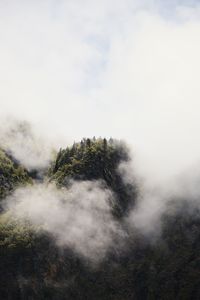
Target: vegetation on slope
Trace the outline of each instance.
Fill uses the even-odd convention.
[[[45,299],[54,300],[143,300],[170,300],[174,299],[183,300],[195,300],[200,299],[200,261],[199,257],[200,249],[200,212],[196,209],[194,214],[183,200],[178,209],[174,209],[172,203],[169,211],[162,217],[162,236],[156,241],[151,242],[151,236],[147,239],[135,229],[127,232],[126,247],[121,251],[117,251],[107,256],[105,260],[98,266],[92,267],[67,248],[59,249],[47,234],[39,233],[28,224],[21,224],[10,217],[8,213],[1,213],[0,220],[0,263],[1,267],[0,274],[0,299],[31,300],[41,300]],[[59,186],[67,185],[70,179],[83,180],[103,180],[114,192],[117,196],[121,216],[132,202],[137,189],[124,184],[118,170],[118,165],[121,161],[129,159],[127,151],[122,144],[104,140],[91,140],[87,139],[64,150],[60,150],[56,159],[50,170],[50,179],[56,181]],[[26,172],[24,176],[20,176],[14,183],[24,182],[27,178]],[[5,167],[1,165],[3,174],[7,173],[7,164],[4,159]],[[8,173],[7,180],[11,180],[15,167],[13,172]],[[6,155],[9,164],[13,164]]]
[[[115,213],[120,216],[124,215],[128,209],[133,203],[135,199],[137,191],[136,185],[125,184],[118,169],[120,163],[130,160],[128,150],[124,143],[112,139],[108,140],[99,138],[99,139],[92,138],[94,139],[84,139],[79,143],[74,143],[72,147],[60,150],[50,172],[51,180],[55,180],[60,186],[67,185],[71,179],[78,180],[103,180],[108,187],[116,194],[116,208]]]
[[[31,182],[31,180],[27,172],[23,167],[4,151],[0,149],[0,199],[2,199],[7,195],[15,188],[20,185],[26,184],[27,182]]]

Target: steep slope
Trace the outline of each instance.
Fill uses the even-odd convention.
[[[105,139],[84,139],[79,143],[74,143],[74,145],[65,149],[60,149],[55,162],[52,167],[50,172],[51,180],[55,180],[60,186],[67,185],[70,180],[103,180],[106,185],[116,194],[116,209],[115,211],[117,215],[122,216],[134,202],[136,197],[137,191],[136,185],[125,184],[121,175],[118,169],[120,163],[129,161],[129,154],[125,144],[121,142],[111,139],[108,141]]]
[[[108,253],[104,260],[97,265],[91,265],[87,259],[83,259],[68,247],[58,247],[51,236],[37,228],[27,223],[17,221],[10,216],[10,212],[0,213],[0,299],[8,300],[12,299],[19,300],[27,299],[34,300],[83,300],[87,299],[104,300],[154,300],[158,299],[167,300],[177,299],[182,300],[200,300],[200,261],[199,257],[200,245],[200,212],[198,207],[193,207],[189,199],[181,201],[179,207],[172,200],[161,221],[162,235],[156,239],[150,235],[146,237],[135,228],[126,228],[123,217],[128,212],[129,206],[134,204],[137,190],[136,185],[131,186],[124,183],[118,170],[118,164],[129,159],[127,151],[123,144],[111,141],[86,139],[64,150],[60,150],[55,161],[49,171],[50,181],[55,181],[59,188],[70,185],[70,180],[100,180],[116,194],[115,218],[124,228],[124,243],[121,249],[117,243],[114,251]],[[12,176],[20,166],[16,166],[3,151],[2,172],[6,178],[12,182],[10,192],[17,184],[26,182],[27,175],[24,169],[17,181],[13,181]],[[7,169],[7,164],[12,166]]]
[[[15,188],[28,182],[32,182],[27,172],[23,167],[4,151],[0,149],[0,199],[2,199],[7,195]]]

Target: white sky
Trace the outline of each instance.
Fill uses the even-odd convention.
[[[44,0],[12,1],[0,0],[0,108],[1,116],[10,115],[29,120],[39,127],[41,132],[50,135],[53,139],[61,136],[68,142],[87,136],[105,136],[125,139],[135,151],[139,168],[144,172],[158,177],[178,173],[200,160],[200,144],[199,140],[200,124],[200,1],[179,1],[95,0]]]

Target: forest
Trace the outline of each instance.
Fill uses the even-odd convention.
[[[0,300],[41,300],[45,299],[54,300],[147,300],[173,300],[196,300],[200,298],[200,212],[198,207],[191,208],[189,199],[184,199],[176,206],[176,199],[171,199],[168,209],[161,215],[160,230],[159,236],[146,235],[135,227],[129,227],[125,221],[130,211],[134,211],[139,199],[140,187],[137,181],[127,182],[123,179],[123,175],[119,170],[119,164],[124,163],[129,163],[130,157],[128,147],[119,140],[95,138],[86,138],[64,149],[60,149],[46,169],[42,173],[37,170],[28,170],[9,153],[2,149],[0,151],[0,280]],[[8,204],[18,190],[34,187],[36,185],[55,185],[55,189],[63,193],[72,193],[74,181],[77,185],[77,189],[83,182],[88,183],[87,196],[93,188],[89,185],[98,182],[98,188],[94,189],[95,193],[100,190],[108,191],[109,208],[105,207],[105,212],[113,222],[109,225],[103,218],[103,233],[115,226],[120,229],[115,232],[117,237],[113,239],[111,234],[112,243],[108,244],[105,253],[97,247],[103,247],[98,239],[100,235],[93,236],[87,237],[87,229],[84,237],[96,240],[95,255],[102,258],[95,260],[87,255],[82,255],[83,251],[79,244],[79,248],[74,248],[73,244],[68,242],[62,244],[58,244],[51,230],[47,230],[30,218],[21,218],[13,213]],[[103,207],[101,203],[96,204],[92,202],[92,213]],[[70,241],[71,230],[66,226],[65,232],[66,240]],[[81,200],[81,189],[80,187],[79,199],[84,211],[88,205]],[[72,214],[67,217],[73,219],[73,213],[78,219],[76,211],[69,210]],[[84,201],[89,203],[90,197],[83,196]],[[101,197],[97,195],[94,199],[101,202]],[[99,218],[97,213],[97,217],[92,218],[93,223]],[[94,243],[89,243],[89,248],[93,247]],[[92,231],[88,229],[88,236]],[[89,225],[95,227],[94,223]]]

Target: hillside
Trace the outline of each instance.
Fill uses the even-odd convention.
[[[132,185],[124,183],[123,179],[118,167],[121,162],[127,162],[129,158],[128,150],[124,144],[116,141],[103,139],[85,139],[65,149],[60,149],[55,160],[51,165],[48,172],[48,178],[44,178],[45,182],[56,183],[58,190],[68,189],[72,181],[79,182],[92,182],[101,181],[102,187],[111,190],[115,201],[112,205],[112,217],[123,229],[123,247],[116,242],[113,247],[102,260],[97,263],[91,264],[90,258],[83,258],[70,247],[59,247],[49,233],[30,223],[16,220],[9,211],[2,211],[0,217],[0,263],[1,267],[0,274],[0,299],[20,299],[41,300],[45,299],[60,300],[131,300],[160,299],[169,300],[173,299],[186,300],[191,299],[195,300],[200,299],[200,261],[199,257],[200,245],[200,215],[198,210],[193,211],[183,202],[176,210],[172,200],[170,208],[163,214],[161,222],[162,228],[162,235],[154,239],[150,236],[146,237],[135,228],[126,228],[124,220],[130,208],[134,209],[139,188],[136,183]],[[2,198],[20,184],[24,185],[31,180],[24,168],[7,156],[5,152],[1,151],[1,173],[4,180],[1,184]]]
[[[7,153],[4,151],[0,149],[0,200],[2,199],[18,186],[22,185],[28,182],[31,182],[31,178],[29,177],[28,173],[24,168],[23,166],[22,166]]]
[[[123,215],[128,209],[131,204],[133,204],[137,191],[137,187],[132,185],[125,184],[118,169],[119,164],[130,160],[128,150],[124,143],[111,139],[108,141],[105,139],[97,139],[84,139],[79,143],[74,143],[73,146],[65,149],[60,149],[56,159],[50,171],[50,176],[51,180],[55,180],[60,186],[66,186],[71,179],[76,180],[102,180],[106,185],[109,188],[116,194],[116,213],[119,215]]]

